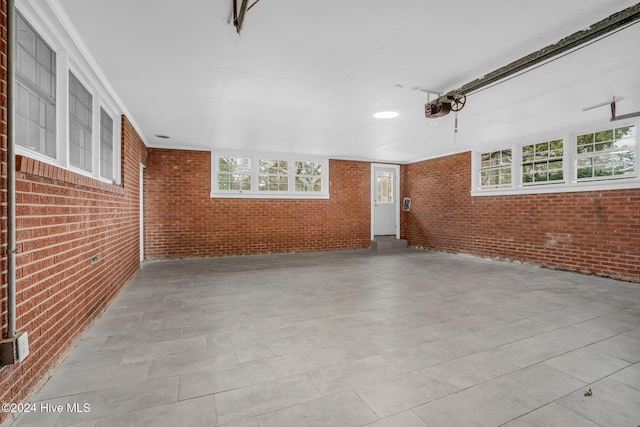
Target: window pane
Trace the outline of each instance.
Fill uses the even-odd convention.
[[[613,140],[613,130],[608,130],[606,131],[595,132],[595,142],[609,141]]]
[[[576,164],[578,180],[616,179],[635,175],[636,169],[636,158],[637,143],[635,126],[626,126],[618,128],[602,130],[589,134],[577,136]]]
[[[555,140],[524,146],[522,148],[522,172],[521,179],[522,183],[527,185],[553,183],[561,182],[563,175],[562,171],[563,165],[563,140]],[[530,154],[532,151],[535,153],[534,160]]]
[[[288,169],[287,167],[288,161],[284,160],[277,160],[259,159],[258,162],[259,166],[258,169],[259,173],[258,178],[259,185],[258,187],[259,191],[288,191]]]
[[[113,166],[113,121],[109,115],[101,107],[100,112],[101,112],[100,121],[100,173],[102,177],[109,179],[113,179],[114,175]]]
[[[251,191],[251,158],[235,157],[230,157],[220,156],[218,159],[218,190]]]
[[[91,121],[92,113],[92,96],[71,72],[69,74],[69,124],[70,128],[69,137],[69,146],[70,164],[88,171],[92,171],[92,125]]]
[[[495,188],[511,186],[512,179],[511,174],[512,153],[510,149],[508,150],[502,150],[481,154],[481,175],[480,179],[481,183],[481,188]]]
[[[393,173],[389,172],[377,172],[377,203],[393,203]]]
[[[322,162],[304,161],[295,161],[295,191],[304,192],[321,192],[323,187],[322,182]]]
[[[594,135],[592,134],[585,134],[587,135],[582,135],[577,137],[577,144],[580,145],[585,145],[593,143],[593,139]]]
[[[35,151],[52,158],[56,158],[56,144],[55,137],[56,133],[55,112],[56,105],[55,96],[55,53],[41,38],[19,13],[16,20],[17,32],[16,67],[16,91],[14,100],[16,114],[15,127],[16,143],[21,146]]]

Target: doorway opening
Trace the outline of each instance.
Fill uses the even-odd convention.
[[[388,236],[387,238],[400,239],[400,234],[399,185],[399,173],[400,169],[399,165],[373,164],[371,166],[371,241],[377,237]]]

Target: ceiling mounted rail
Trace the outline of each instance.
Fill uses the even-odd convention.
[[[429,118],[441,117],[448,108],[445,104],[449,104],[462,97],[473,93],[518,75],[535,66],[541,66],[556,58],[566,55],[582,47],[625,28],[640,21],[640,2],[602,20],[585,29],[572,34],[552,44],[508,64],[441,96],[425,105],[425,116]]]
[[[242,0],[239,11],[237,5],[237,0],[233,0],[233,23],[239,35],[241,31],[243,26],[245,16],[247,12],[257,4],[261,0],[256,0],[248,7],[248,0]]]

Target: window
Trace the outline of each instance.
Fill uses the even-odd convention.
[[[245,154],[236,152],[228,153],[212,153],[212,197],[276,198],[328,198],[328,159],[324,159],[307,156],[266,153]]]
[[[609,129],[577,136],[576,153],[576,168],[578,181],[598,180],[623,178],[636,175],[636,126],[625,126],[619,128]]]
[[[259,191],[282,191],[287,192],[289,187],[288,182],[288,160],[269,160],[259,159],[258,186]]]
[[[522,183],[525,185],[532,185],[563,182],[563,139],[546,142],[522,146]]]
[[[472,159],[472,195],[491,195],[610,190],[611,189],[640,188],[640,177],[638,173],[640,144],[638,144],[637,129],[640,122],[636,121],[621,122],[616,126],[607,121],[598,126],[584,127],[578,131],[567,129],[564,137],[550,138],[544,142],[538,142],[519,145],[513,144],[500,150],[475,154]],[[512,159],[511,153],[521,153]]]
[[[299,192],[322,192],[322,162],[304,161],[295,161],[296,168],[295,173],[295,190]]]
[[[16,76],[15,117],[15,127],[16,143],[21,146],[37,152],[53,159],[57,158],[56,138],[56,56],[54,52],[25,20],[21,15],[17,13],[17,43],[15,72]]]
[[[113,120],[105,110],[101,108],[100,111],[100,176],[104,178],[112,180],[114,176],[113,171]]]
[[[226,157],[220,156],[218,162],[218,190],[251,191],[251,158],[235,157]]]
[[[63,168],[68,168],[80,174],[111,183],[118,183],[121,160],[121,145],[117,143],[121,136],[121,122],[115,118],[121,114],[119,100],[111,93],[101,77],[102,73],[93,62],[78,53],[78,48],[72,43],[73,35],[66,33],[65,24],[53,17],[49,19],[40,15],[29,1],[17,4],[16,27],[15,90],[13,99],[14,123],[16,154],[28,157]]]
[[[480,172],[481,188],[499,188],[507,186],[511,186],[512,178],[511,168],[512,160],[512,149],[507,149],[481,154],[481,167]]]
[[[387,204],[394,203],[393,198],[393,172],[380,172],[379,170],[376,174],[376,202],[379,204]]]
[[[92,171],[92,96],[71,72],[69,74],[69,154],[70,164],[88,171]]]

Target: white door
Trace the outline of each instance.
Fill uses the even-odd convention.
[[[397,238],[398,227],[399,207],[397,194],[399,186],[397,181],[399,173],[399,167],[394,165],[372,165],[372,194],[373,198],[372,203],[373,207],[372,212],[373,236],[388,235],[395,235]]]

